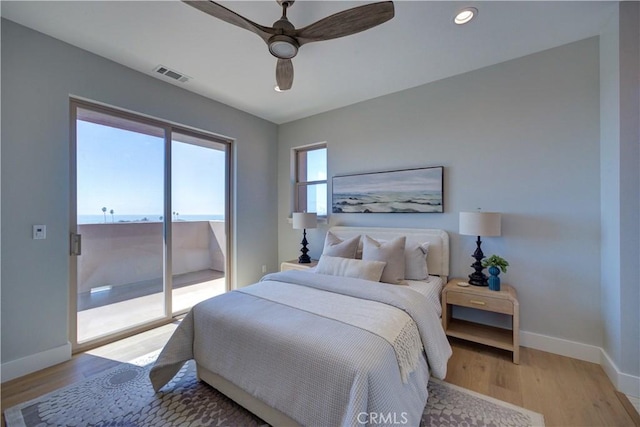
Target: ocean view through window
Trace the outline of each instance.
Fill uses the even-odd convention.
[[[163,215],[159,214],[148,214],[144,215],[138,214],[127,215],[114,213],[113,215],[107,213],[106,218],[101,214],[78,215],[78,224],[89,224],[112,223],[143,222],[163,222]],[[200,215],[184,215],[180,214],[175,217],[175,220],[192,221],[218,220],[223,221],[225,218],[224,214]]]

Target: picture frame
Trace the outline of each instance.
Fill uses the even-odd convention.
[[[443,166],[377,172],[337,176],[332,177],[332,213],[444,213],[443,188]]]

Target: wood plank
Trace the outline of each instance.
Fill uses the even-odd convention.
[[[616,391],[603,370],[599,365],[524,347],[521,348],[521,357],[519,365],[511,363],[511,355],[506,351],[452,338],[453,357],[449,360],[446,381],[475,391],[543,414],[546,427],[563,426],[634,426],[634,421],[616,395]]]
[[[640,427],[640,415],[634,406],[629,400],[626,395],[620,392],[616,391],[616,395],[623,406],[632,419],[634,424],[633,425],[637,427]]]

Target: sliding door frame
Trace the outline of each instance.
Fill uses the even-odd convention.
[[[84,351],[170,323],[175,317],[185,314],[189,309],[172,312],[172,208],[171,204],[172,168],[171,156],[172,148],[172,133],[186,134],[216,144],[225,145],[225,232],[226,236],[225,277],[225,290],[228,291],[233,288],[234,279],[232,274],[233,236],[233,178],[235,174],[233,167],[234,163],[234,140],[205,131],[135,113],[76,97],[70,97],[69,109],[70,149],[70,157],[69,180],[70,184],[69,213],[69,230],[70,234],[69,245],[69,298],[68,333],[73,353]],[[74,252],[73,235],[77,230],[77,131],[76,127],[78,109],[84,109],[135,122],[160,128],[164,131],[164,185],[163,224],[163,274],[164,316],[151,321],[79,343],[77,333],[78,285],[78,259]]]

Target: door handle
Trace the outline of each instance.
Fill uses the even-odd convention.
[[[70,239],[70,253],[71,255],[80,256],[82,247],[81,236],[80,234],[72,233],[71,232]]]

